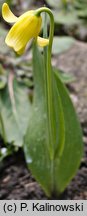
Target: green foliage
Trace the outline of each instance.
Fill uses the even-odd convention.
[[[85,0],[75,0],[71,1],[63,0],[57,0],[59,1],[55,0],[53,1],[51,0],[46,0],[49,6],[51,6],[53,9],[54,16],[56,24],[57,23],[59,23],[65,25],[76,25],[81,24],[81,22],[85,20],[86,22],[87,14],[87,1]],[[80,19],[82,18],[83,20]]]
[[[85,0],[81,1],[83,0],[75,0],[74,3],[74,5],[79,17],[85,19],[87,19],[87,1]]]
[[[55,74],[56,72],[56,74],[60,79],[63,83],[68,84],[74,81],[75,81],[75,76],[72,74],[66,73],[63,71],[61,71],[61,70],[54,67],[53,70]]]
[[[54,117],[53,115],[54,121],[54,132],[55,134],[53,142],[53,146],[51,148],[49,141],[49,133],[48,115],[46,107],[45,83],[44,76],[44,66],[43,59],[40,53],[36,47],[34,47],[33,57],[34,71],[34,80],[35,86],[33,103],[31,109],[31,114],[29,120],[29,126],[25,138],[25,142],[24,149],[27,163],[37,181],[38,181],[48,196],[50,196],[53,192],[58,195],[63,192],[65,188],[75,174],[77,170],[80,163],[80,160],[82,156],[82,141],[81,130],[76,114],[68,93],[64,85],[59,78],[58,74],[52,72],[54,81],[53,92],[54,92],[53,99]],[[50,139],[51,141],[51,136]]]
[[[71,37],[65,36],[57,37],[56,35],[53,40],[52,53],[55,54],[59,54],[63,52],[69,50],[67,49],[71,48],[71,46],[75,43],[75,39]]]
[[[28,96],[26,92],[26,87],[23,85],[19,83],[18,83],[16,79],[13,80],[9,79],[11,80],[7,82],[9,83],[1,90],[0,91],[0,133],[3,138],[5,143],[9,143],[18,146],[22,146],[23,142],[23,138],[25,134],[28,122],[29,106],[29,101]]]
[[[67,11],[64,10],[63,12],[62,10],[60,11],[55,10],[53,11],[55,22],[55,23],[68,26],[73,25],[78,25],[80,22],[75,11],[72,10],[67,12]]]
[[[28,87],[32,87],[33,83],[28,76],[29,74],[25,76],[24,69],[27,73],[27,66],[22,64],[20,66],[19,62],[23,63],[21,58],[16,61],[12,58],[10,62],[10,72],[6,74],[2,66],[0,68],[0,133],[6,145],[6,148],[2,148],[0,152],[0,158],[1,160],[11,152],[18,149],[20,147],[24,147],[25,156],[28,166],[31,170],[36,179],[40,184],[49,197],[53,193],[58,195],[63,192],[67,185],[75,174],[79,166],[82,155],[82,137],[80,125],[72,103],[68,93],[63,83],[69,82],[74,78],[72,77],[66,76],[55,69],[50,67],[51,48],[51,44],[53,36],[53,25],[54,21],[53,16],[50,10],[46,8],[51,18],[51,22],[50,41],[48,47],[48,49],[44,49],[44,54],[43,56],[34,43],[33,56],[33,63],[34,85],[34,95],[32,98],[32,103],[30,103],[29,98],[27,93]],[[62,52],[68,49],[73,44],[75,40],[70,37],[60,38],[54,37],[53,48],[53,54],[57,54]],[[64,4],[64,8],[63,14],[64,16],[60,19],[60,23],[64,23],[68,24],[73,23],[77,23],[78,19],[76,13],[72,10],[67,7],[67,1],[63,0],[61,5],[60,3],[60,14],[63,3]],[[0,34],[1,38],[5,36],[6,32],[1,30]],[[1,53],[7,55],[9,50],[5,48]],[[16,78],[14,75],[15,70],[18,77]],[[31,70],[31,65],[29,65],[28,72]],[[54,16],[58,16],[55,10],[54,12]],[[11,149],[11,148],[7,146],[15,146]],[[64,19],[65,13],[67,18]],[[10,0],[9,3],[13,3]],[[56,3],[57,1],[52,2]],[[61,17],[61,14],[58,15]]]

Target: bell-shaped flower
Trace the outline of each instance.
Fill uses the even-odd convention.
[[[2,7],[2,15],[5,21],[7,21],[9,23],[14,23],[6,37],[5,41],[7,45],[15,50],[15,52],[16,52],[21,55],[24,51],[27,44],[32,38],[34,38],[36,39],[39,46],[43,47],[48,45],[49,41],[50,40],[39,37],[38,36],[40,32],[41,28],[42,20],[41,16],[38,16],[36,15],[34,10],[29,10],[31,11],[26,12],[22,15],[20,17],[16,17],[11,11],[6,3],[4,3]]]

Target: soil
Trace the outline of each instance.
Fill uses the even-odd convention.
[[[82,126],[83,135],[84,147],[84,154],[82,159],[81,164],[76,176],[75,177],[71,182],[63,194],[58,198],[54,196],[51,197],[51,199],[76,200],[76,199],[80,200],[87,199],[87,99],[86,101],[87,95],[87,64],[86,60],[87,54],[87,45],[83,43],[79,42],[76,42],[74,46],[68,51],[64,53],[59,56],[53,57],[53,64],[60,68],[60,69],[65,71],[67,73],[71,73],[75,75],[76,79],[74,82],[68,85],[72,99],[74,104]],[[48,199],[42,190],[39,185],[32,176],[30,172],[27,168],[22,150],[20,149],[19,151],[11,156],[4,159],[0,166],[0,199],[27,199]]]

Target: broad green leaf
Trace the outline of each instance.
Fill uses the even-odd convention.
[[[0,133],[5,141],[7,143],[11,143],[17,146],[22,146],[23,142],[23,138],[25,134],[27,127],[28,123],[28,119],[30,108],[29,110],[30,104],[29,106],[29,101],[27,93],[25,86],[20,84],[14,78],[13,84],[14,85],[10,87],[11,92],[9,92],[9,89],[7,85],[4,89],[0,90]]]
[[[54,191],[58,195],[63,192],[65,188],[75,174],[79,166],[82,155],[82,139],[80,126],[74,109],[71,101],[66,89],[61,81],[59,77],[54,74],[54,89],[53,106],[55,107],[54,118],[56,127],[55,130],[55,138],[53,142],[54,157],[51,157],[50,150],[49,140],[48,127],[48,118],[46,106],[45,91],[44,92],[45,87],[44,78],[44,67],[43,60],[39,52],[35,46],[34,51],[34,57],[33,61],[34,65],[34,80],[35,84],[34,95],[34,99],[33,101],[31,115],[29,119],[29,126],[25,138],[24,150],[27,163],[32,173],[36,179],[40,184],[49,197]]]
[[[54,146],[54,156],[55,157],[51,158],[50,151],[48,132],[47,116],[45,100],[44,83],[44,73],[43,69],[44,67],[42,59],[40,53],[34,48],[34,75],[35,83],[34,100],[32,106],[32,110],[31,115],[29,119],[29,125],[25,139],[24,149],[27,163],[37,181],[38,181],[48,196],[51,196],[51,193],[54,192],[58,195],[62,192],[75,174],[79,166],[82,154],[82,139],[80,126],[74,109],[71,101],[67,91],[63,84],[58,76],[54,75],[55,79],[54,92],[54,98],[53,102],[55,105],[55,114],[57,111],[56,119],[57,133],[53,144]],[[60,150],[59,145],[62,145],[62,149],[61,153],[60,155]],[[62,143],[62,138],[63,136],[64,146]],[[56,149],[55,146],[55,139],[56,141]],[[61,138],[57,139],[61,136]],[[55,102],[56,99],[56,104]]]
[[[72,47],[70,46],[73,46],[75,42],[75,39],[71,37],[67,36],[63,36],[59,37],[55,36],[53,40],[52,53],[55,54],[59,54],[63,52],[68,50],[68,49]]]
[[[79,24],[79,20],[76,12],[75,11],[71,11],[67,12],[63,11],[57,12],[59,11],[55,10],[53,11],[55,23],[66,25],[72,25]]]
[[[32,106],[32,110],[31,115],[29,119],[29,125],[26,136],[25,137],[25,142],[24,149],[26,158],[28,165],[32,172],[32,173],[39,182],[47,194],[48,195],[50,195],[54,189],[53,190],[54,185],[53,178],[53,165],[54,161],[53,160],[50,156],[50,149],[49,142],[47,113],[46,107],[45,90],[44,70],[44,66],[42,57],[40,53],[37,48],[34,48],[34,60],[33,58],[34,66],[34,79],[35,85],[34,94],[34,98]],[[61,155],[63,150],[64,138],[63,110],[62,109],[59,95],[55,85],[55,95],[53,105],[55,104],[54,120],[55,120],[56,127],[55,136],[56,136],[53,144],[54,146],[54,155],[56,151],[57,155]]]
[[[58,77],[58,73],[57,76],[55,74],[56,81],[62,104],[64,116],[65,124],[65,140],[64,149],[61,157],[59,158],[56,157],[55,162],[55,169],[54,173],[55,179],[55,191],[58,191],[59,193],[63,192],[66,187],[70,181],[74,176],[80,164],[81,159],[83,152],[82,133],[79,122],[72,103],[70,98],[66,89]]]

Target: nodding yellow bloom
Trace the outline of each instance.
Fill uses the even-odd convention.
[[[10,47],[14,49],[15,51],[16,52],[21,55],[24,51],[26,46],[30,39],[35,38],[39,46],[43,47],[48,45],[49,41],[50,40],[39,37],[38,36],[40,32],[42,21],[42,20],[41,16],[36,16],[34,10],[29,10],[31,11],[26,12],[22,15],[20,17],[16,17],[11,11],[6,3],[4,3],[2,7],[2,15],[4,19],[4,20],[10,23],[15,23],[12,27],[7,35],[7,36],[5,40],[6,44]]]

